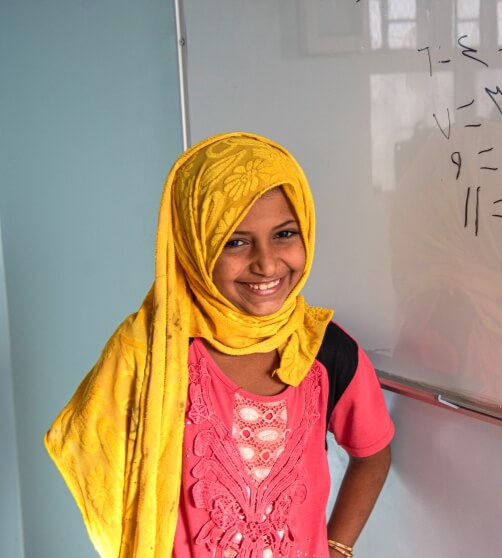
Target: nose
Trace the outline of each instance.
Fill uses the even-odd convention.
[[[252,272],[265,277],[274,277],[277,271],[278,255],[272,246],[268,243],[261,243],[254,246],[253,256],[250,268]]]

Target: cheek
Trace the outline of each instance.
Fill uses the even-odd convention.
[[[306,265],[306,252],[303,243],[297,248],[294,259],[292,261],[292,266],[294,266],[294,269],[301,274],[304,270]]]
[[[236,270],[237,266],[236,263],[235,258],[227,258],[224,256],[220,256],[215,265],[213,272],[213,281],[217,288],[224,286],[226,282],[231,281],[235,276],[237,272]]]
[[[220,269],[217,267],[215,267],[213,272],[213,276],[212,277],[213,283],[217,289],[221,292],[222,280]]]

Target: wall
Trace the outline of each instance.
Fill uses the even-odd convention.
[[[355,548],[358,558],[384,558],[389,557],[420,558],[424,556],[452,558],[467,558],[478,555],[488,558],[499,558],[502,545],[500,522],[502,515],[502,492],[500,478],[500,464],[502,460],[501,427],[396,394],[386,393],[386,399],[396,426],[396,435],[392,444],[393,464],[386,484],[373,513]],[[340,450],[331,445],[330,463],[336,487],[347,459]]]
[[[25,552],[27,558],[89,557],[94,555],[77,510],[63,482],[43,448],[43,434],[99,354],[100,348],[122,318],[138,307],[152,280],[154,241],[158,202],[165,176],[181,148],[179,101],[173,7],[169,0],[82,0],[70,2],[59,0],[3,0],[0,9],[0,65],[2,69],[0,161],[0,214],[2,223],[12,346],[12,362]],[[0,540],[0,555],[5,558],[19,558],[20,550],[5,552]],[[16,501],[10,503],[15,514]]]
[[[2,496],[0,500],[0,555],[7,557],[18,557],[23,556],[23,548],[18,461],[15,419],[13,395],[8,314],[3,255],[2,236],[0,227],[0,445],[3,449],[0,453],[0,470],[2,474],[0,480],[0,492]]]

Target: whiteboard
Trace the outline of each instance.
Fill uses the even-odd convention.
[[[246,130],[269,136],[291,150],[305,170],[313,190],[317,211],[317,239],[315,264],[304,294],[310,303],[335,308],[335,319],[348,329],[368,352],[376,368],[405,381],[418,382],[500,409],[502,398],[502,4],[501,0],[428,0],[303,0],[185,0],[182,4],[185,29],[186,110],[191,143],[221,131]]]

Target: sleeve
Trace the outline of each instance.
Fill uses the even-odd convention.
[[[337,442],[353,457],[367,457],[376,453],[388,445],[392,439],[394,432],[394,427],[386,406],[382,391],[374,369],[366,353],[359,346],[357,367],[353,377],[335,406],[329,422],[328,428],[334,435]]]
[[[80,385],[71,399],[59,415],[45,437],[45,446],[63,477],[81,512],[93,545],[102,558],[115,558],[119,555],[121,542],[125,479],[129,473],[131,455],[133,450],[136,416],[138,407],[137,400],[141,387],[143,352],[124,340],[119,327],[106,346],[99,360]]]

